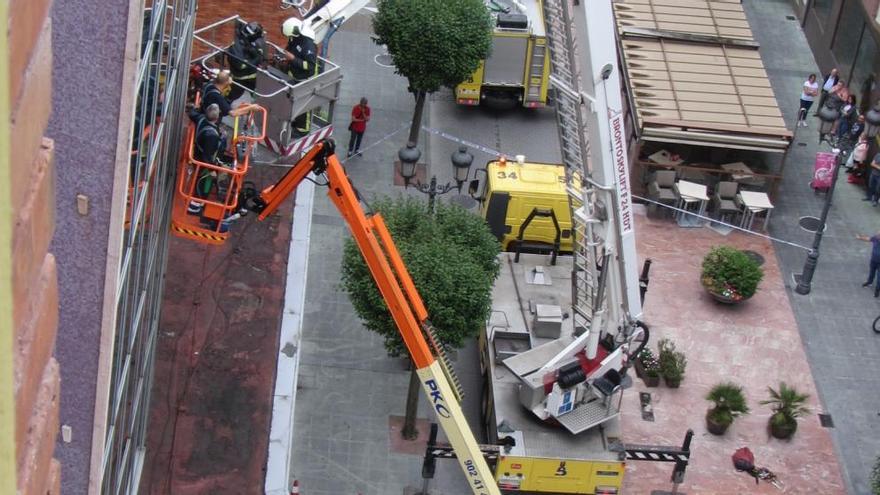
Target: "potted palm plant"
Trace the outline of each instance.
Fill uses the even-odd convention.
[[[650,348],[645,347],[638,355],[635,360],[634,365],[637,375],[643,380],[647,387],[658,387],[660,379],[660,365],[658,359]]]
[[[687,361],[686,356],[681,352],[677,350],[674,342],[667,338],[663,338],[658,343],[658,357],[659,371],[667,386],[671,388],[678,388],[683,379]]]
[[[763,271],[759,263],[740,250],[727,246],[715,246],[703,259],[701,279],[702,284],[713,298],[722,303],[733,304],[746,300],[753,296],[763,276]]]
[[[749,411],[743,391],[742,387],[732,382],[723,382],[715,385],[706,396],[706,400],[713,402],[713,407],[708,410],[706,416],[707,430],[711,433],[717,435],[723,435],[735,418],[743,414],[747,414]]]
[[[768,387],[769,399],[761,401],[761,405],[770,405],[773,411],[769,421],[769,427],[772,436],[779,439],[789,439],[797,429],[797,419],[810,413],[810,409],[805,405],[810,395],[802,393],[782,382],[779,386],[778,390]]]

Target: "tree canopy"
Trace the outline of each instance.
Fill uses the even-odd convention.
[[[372,203],[373,208],[382,215],[442,342],[451,347],[460,348],[467,339],[476,335],[490,312],[492,285],[499,272],[497,256],[501,247],[481,218],[458,206],[437,203],[433,216],[424,202],[413,198],[384,198]],[[405,348],[389,312],[354,241],[350,238],[345,242],[342,270],[342,286],[348,293],[353,306],[367,328],[383,336],[386,348],[391,355],[401,355]]]
[[[442,86],[453,87],[470,77],[477,68],[480,61],[487,57],[491,48],[492,20],[483,0],[377,0],[378,11],[373,18],[374,42],[386,45],[393,60],[396,72],[409,80],[410,87],[415,91],[434,92]]]

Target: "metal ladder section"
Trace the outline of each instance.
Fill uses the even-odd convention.
[[[599,264],[601,257],[601,243],[593,230],[598,222],[595,212],[595,188],[584,179],[590,177],[588,162],[590,150],[586,124],[586,118],[590,110],[581,94],[576,58],[577,45],[572,29],[572,21],[568,0],[544,0],[543,5],[551,65],[551,85],[554,89],[557,126],[567,185],[572,224],[574,264],[572,275],[572,297],[575,328],[589,329],[594,316],[602,308],[596,307],[602,296],[598,294]]]
[[[461,404],[464,397],[464,391],[459,378],[442,342],[437,334],[434,325],[427,323],[422,326],[424,333],[431,348],[432,348],[440,366],[451,386],[456,399]]]

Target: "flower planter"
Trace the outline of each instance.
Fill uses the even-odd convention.
[[[645,377],[645,370],[643,365],[639,359],[638,358],[633,360],[633,366],[636,372],[637,377],[644,379]]]
[[[635,359],[633,362],[636,373],[639,378],[641,378],[647,387],[655,387],[659,386],[660,381],[660,377],[658,373],[650,374],[645,370],[644,364],[638,359]]]
[[[736,298],[730,297],[706,288],[706,291],[710,294],[712,298],[718,302],[729,305],[735,305],[740,303],[746,300],[745,298]]]
[[[797,421],[793,420],[789,422],[777,423],[771,420],[769,423],[771,435],[775,438],[784,440],[792,437],[797,429]]]
[[[714,421],[711,414],[712,410],[707,412],[706,418],[706,422],[707,430],[714,435],[724,435],[730,424],[728,423],[718,422]]]
[[[664,376],[663,379],[667,387],[672,388],[679,388],[682,380],[682,377],[671,378],[669,377]]]

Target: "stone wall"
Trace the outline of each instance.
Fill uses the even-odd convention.
[[[55,226],[54,142],[44,137],[52,106],[52,27],[49,15],[51,0],[11,0],[9,12],[9,53],[11,140],[13,153],[10,158],[11,178],[11,198],[14,209],[12,248],[13,286],[15,419],[15,434],[18,492],[24,494],[60,494],[60,466],[53,456],[58,427],[60,382],[58,364],[53,356],[58,322],[58,290],[55,259],[49,249]]]

